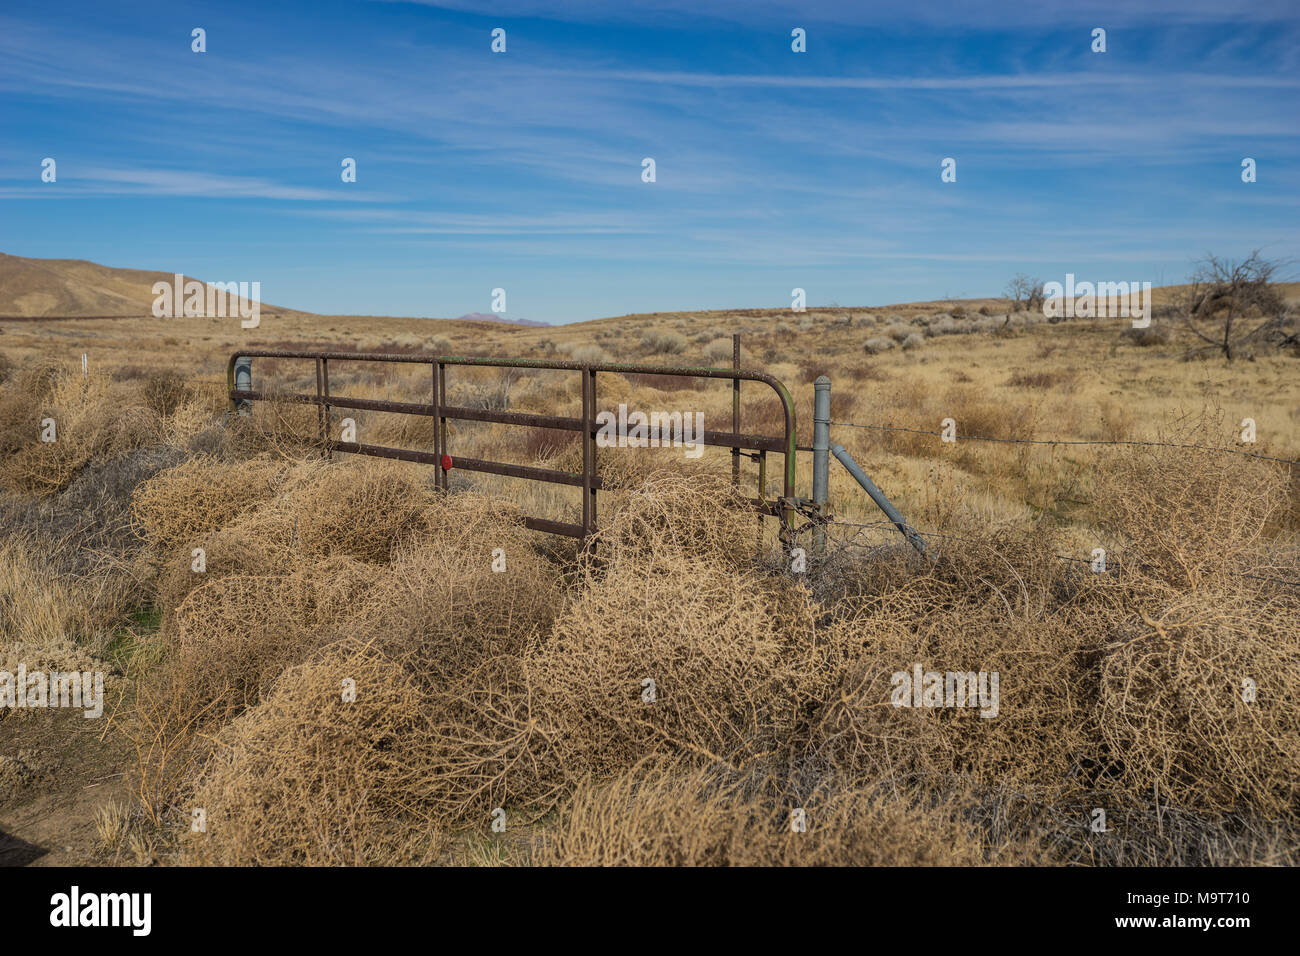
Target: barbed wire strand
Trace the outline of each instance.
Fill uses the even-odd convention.
[[[970,435],[958,435],[960,440],[1015,444],[1054,445],[1080,445],[1162,447],[1236,454],[1245,457],[1281,463],[1293,466],[1300,465],[1300,460],[1263,455],[1234,448],[1154,441],[1132,440],[1029,439],[1001,438]],[[897,426],[830,421],[829,425],[886,431],[897,431],[941,437],[941,432]]]
[[[853,538],[857,538],[865,529],[888,529],[898,533],[898,527],[892,522],[881,522],[859,523],[831,519],[826,522],[827,527],[846,527],[859,529]],[[922,537],[976,544],[985,544],[983,539],[937,532],[922,531],[912,528],[913,532]],[[1300,588],[1300,581],[1242,572],[1226,571],[1230,576],[1246,578]],[[1060,560],[1092,566],[1092,562],[1087,559],[1068,555],[1055,554],[1054,557]],[[868,547],[872,545],[860,545],[852,539],[835,543],[840,550],[852,547]],[[1112,570],[1119,571],[1124,566],[1119,562],[1107,563],[1107,572]],[[809,525],[801,532],[813,526]]]

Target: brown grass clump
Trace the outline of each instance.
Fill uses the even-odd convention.
[[[226,720],[257,702],[285,668],[304,659],[315,648],[329,640],[332,633],[346,627],[347,621],[361,610],[368,588],[374,584],[376,572],[362,563],[337,556],[308,569],[286,575],[232,576],[200,584],[181,604],[163,635],[167,648],[165,681],[198,708],[212,702],[211,719]]]
[[[826,765],[879,777],[930,785],[960,776],[982,784],[1016,786],[1057,793],[1072,786],[1071,778],[1095,753],[1087,732],[1090,701],[1086,641],[1069,620],[1007,617],[997,606],[967,607],[902,620],[867,616],[843,624],[845,642],[861,648],[820,718],[816,758]],[[998,674],[998,706],[913,706],[913,697],[894,696],[896,687],[911,688],[894,677],[902,673],[914,682],[916,664],[923,672],[938,672],[947,686],[947,674]]]
[[[284,672],[266,701],[223,729],[216,737],[214,754],[199,779],[193,803],[207,812],[207,833],[193,834],[184,846],[182,861],[202,865],[315,865],[426,864],[443,854],[446,842],[437,829],[442,822],[423,805],[431,734],[422,696],[404,667],[367,645],[350,640],[330,647],[313,660]],[[355,701],[344,701],[342,691],[347,681],[355,682]]]
[[[541,707],[539,696],[530,684],[520,659],[505,654],[491,657],[430,697],[436,751],[427,765],[431,804],[438,808],[444,819],[485,824],[496,807],[508,808],[513,819],[534,820],[546,814],[567,791],[570,780],[559,738]],[[423,683],[424,674],[417,670],[416,678]]]
[[[24,371],[0,394],[0,426],[5,434],[0,447],[7,456],[0,465],[0,483],[24,492],[47,496],[66,488],[91,459],[110,459],[158,441],[159,415],[143,405],[133,388],[98,372],[87,374],[57,364],[40,364]],[[44,420],[53,420],[55,441],[41,441]]]
[[[634,564],[647,569],[662,565],[670,566],[680,557],[711,562],[719,569],[742,569],[755,567],[757,556],[757,516],[727,480],[717,476],[664,473],[647,478],[627,497],[594,538],[594,552],[603,565]]]
[[[499,500],[469,494],[438,497],[426,503],[417,522],[427,529],[400,548],[381,584],[372,591],[363,614],[367,633],[373,634],[381,645],[411,661],[431,689],[443,689],[497,655],[520,655],[529,642],[548,632],[561,596],[558,573],[534,547],[534,533],[524,528],[518,510]]]
[[[687,754],[739,765],[756,756],[779,752],[800,725],[824,675],[817,659],[824,649],[813,629],[811,605],[801,588],[767,586],[758,575],[725,570],[715,562],[678,555],[671,566],[650,571],[641,563],[613,564],[604,576],[577,594],[555,624],[552,634],[526,661],[527,672],[572,756],[565,759],[570,770],[609,773],[624,769],[644,755],[657,752]],[[652,679],[655,699],[647,700]]]
[[[200,455],[158,474],[140,486],[133,497],[132,512],[141,533],[155,553],[167,556],[196,544],[198,540],[221,528],[237,516],[274,497],[290,477],[293,470],[283,463],[260,458],[230,464]]]
[[[834,866],[977,865],[984,862],[980,841],[951,808],[926,809],[838,781],[825,783],[803,798],[788,794],[772,796],[772,782],[749,780],[715,770],[641,764],[607,783],[586,782],[577,789],[559,825],[546,833],[533,861],[544,866]],[[796,810],[803,810],[803,830],[795,831]]]
[[[40,541],[13,538],[0,542],[0,660],[9,649],[14,656],[7,658],[12,664],[22,659],[20,652],[29,654],[51,647],[61,656],[75,641],[87,641],[101,636],[106,629],[99,604],[112,601],[111,582],[95,582],[54,572]],[[0,665],[0,670],[13,672],[14,668]]]
[[[1116,784],[1137,800],[1153,794],[1166,804],[1185,809],[1221,813],[1251,811],[1276,820],[1300,816],[1300,659],[1295,650],[1300,601],[1212,589],[1174,599],[1157,612],[1138,611],[1141,620],[1126,622],[1106,649],[1095,722],[1116,766]]]
[[[0,454],[9,455],[24,447],[38,435],[42,406],[39,398],[11,383],[0,391]]]
[[[58,409],[40,414],[41,419],[50,418],[55,421],[55,442],[38,441],[38,423],[34,419],[23,431],[33,439],[20,447],[4,464],[5,482],[17,489],[38,494],[51,494],[66,488],[91,459],[109,459],[155,442],[158,430],[158,417],[149,409],[137,406],[114,408],[110,404],[92,405],[89,400],[65,414]]]
[[[155,606],[165,612],[174,611],[194,589],[207,582],[232,575],[272,575],[286,573],[306,566],[313,557],[304,551],[297,533],[296,515],[278,502],[268,502],[238,516],[215,532],[189,542],[204,551],[205,572],[194,571],[193,549],[179,547],[161,555],[162,566],[156,585]]]
[[[1168,448],[1138,448],[1107,456],[1097,472],[1094,502],[1102,529],[1123,546],[1116,558],[1125,562],[1131,575],[1138,575],[1159,591],[1195,589],[1211,582],[1222,585],[1233,573],[1257,569],[1264,561],[1261,549],[1270,525],[1282,519],[1289,506],[1285,473],[1278,467],[1232,454]],[[1202,431],[1188,436],[1211,438]]]
[[[393,549],[405,539],[424,530],[423,514],[434,493],[432,485],[397,462],[364,458],[341,469],[328,469],[316,480],[296,487],[287,504],[300,516],[299,534],[305,549],[315,554],[326,555],[340,554],[373,563],[387,563]]]

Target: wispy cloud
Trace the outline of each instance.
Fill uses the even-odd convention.
[[[1300,143],[1293,105],[1300,82],[1300,16],[1272,0],[1227,15],[1207,0],[1136,5],[912,4],[795,3],[673,0],[613,4],[508,0],[486,15],[469,2],[259,6],[241,2],[204,11],[210,52],[197,56],[176,20],[123,9],[110,18],[89,3],[56,20],[18,0],[0,18],[0,202],[0,248],[92,257],[106,249],[119,262],[169,268],[162,255],[199,274],[209,258],[230,274],[270,270],[286,278],[278,298],[303,308],[433,314],[482,309],[482,289],[507,284],[556,297],[528,309],[534,318],[580,317],[626,294],[619,312],[696,298],[700,302],[800,277],[839,302],[868,294],[914,298],[923,277],[952,289],[994,293],[1020,267],[1046,272],[1075,262],[1179,268],[1207,247],[1228,249],[1272,242],[1292,256]],[[1091,23],[1110,30],[1111,50],[1101,57],[1087,51]],[[487,31],[499,24],[509,29],[509,53],[492,55]],[[809,27],[809,53],[790,52],[789,29]],[[41,157],[58,157],[58,183],[40,182]],[[1259,161],[1258,183],[1240,183],[1241,157]],[[343,156],[357,159],[357,183],[339,181]],[[941,183],[939,161],[956,158],[958,181]],[[642,158],[656,160],[657,181],[642,182]]]

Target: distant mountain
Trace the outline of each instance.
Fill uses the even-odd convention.
[[[509,319],[494,313],[476,313],[459,316],[458,321],[487,321],[533,327],[549,327],[551,323],[526,319]]]
[[[24,258],[0,253],[0,315],[32,317],[51,316],[151,316],[155,297],[152,286],[159,281],[174,285],[174,273],[108,267],[84,260]],[[297,312],[261,303],[261,311],[282,314]],[[239,277],[212,277],[211,282],[237,281]]]

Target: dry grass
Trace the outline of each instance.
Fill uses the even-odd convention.
[[[533,862],[545,866],[823,866],[976,865],[986,862],[977,834],[952,807],[928,809],[842,781],[828,781],[804,794],[780,792],[774,781],[706,769],[693,769],[642,761],[608,782],[586,781],[577,788],[558,825],[546,834]],[[802,810],[802,828],[795,830],[796,811]]]
[[[835,382],[832,417],[937,431],[946,416],[958,421],[958,444],[908,432],[833,431],[916,524],[956,537],[932,540],[934,565],[852,548],[796,577],[741,499],[755,493],[751,463],[736,496],[725,450],[686,461],[678,450],[600,450],[601,528],[593,550],[577,559],[522,525],[522,513],[576,519],[573,489],[514,490],[493,478],[452,471],[454,494],[437,492],[426,468],[362,459],[320,460],[315,408],[269,404],[225,427],[220,386],[185,386],[150,372],[117,377],[22,361],[0,386],[0,479],[12,508],[62,507],[81,479],[145,446],[166,446],[169,468],[111,498],[130,501],[138,542],[97,563],[64,561],[78,546],[14,534],[0,543],[0,661],[94,663],[124,611],[116,589],[125,578],[162,613],[160,627],[132,633],[134,690],[122,719],[137,744],[133,807],[102,818],[103,839],[147,861],[166,855],[196,805],[208,810],[208,833],[182,836],[181,862],[245,864],[445,862],[451,833],[483,835],[497,806],[539,832],[534,863],[616,865],[1206,864],[1295,863],[1300,842],[1299,594],[1275,580],[1299,578],[1300,479],[1275,467],[1221,452],[982,445],[960,437],[1160,438],[1235,448],[1230,427],[1248,414],[1260,423],[1263,454],[1300,448],[1292,358],[1271,355],[1230,371],[1178,362],[1173,344],[1136,345],[1095,325],[1036,327],[992,313],[944,317],[940,304],[890,313],[728,314],[644,317],[576,329],[449,328],[447,351],[579,353],[597,339],[613,358],[728,362],[731,344],[718,330],[745,331],[744,366],[770,351],[775,375],[802,384],[823,373]],[[924,670],[999,673],[999,715],[981,719],[978,708],[895,708],[893,674]],[[576,376],[467,374],[453,385],[463,399],[570,416],[581,410]],[[700,409],[712,429],[730,422],[730,390],[650,378],[602,376],[601,398],[643,408]],[[577,470],[581,450],[492,424],[455,426],[454,452]],[[362,439],[429,448],[428,420],[356,414]],[[339,370],[339,393],[408,399],[426,380]],[[831,505],[839,518],[879,520],[845,472],[831,472]],[[776,406],[746,385],[745,429],[777,431]],[[310,367],[284,363],[254,371],[310,389]],[[33,421],[56,416],[66,446],[39,449]],[[1112,572],[1101,576],[1056,555],[1087,556],[1104,546]],[[867,359],[864,341],[906,342],[928,330],[924,349],[890,347]],[[194,354],[220,352],[219,332],[195,328]],[[374,320],[375,342],[402,342],[394,320]],[[1225,395],[1222,413],[1186,418],[1211,393]],[[106,350],[119,331],[86,323],[85,334]],[[1106,808],[1113,833],[1087,829],[1094,807]],[[806,442],[811,389],[796,392]],[[330,338],[327,328],[305,327],[279,338]],[[43,548],[60,555],[57,574],[42,569]],[[807,832],[789,829],[793,809],[806,811]],[[357,681],[357,702],[342,702],[344,679]],[[208,569],[190,570],[200,546]]]

